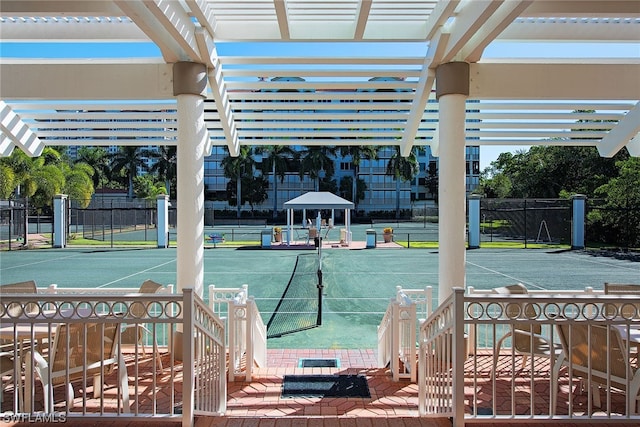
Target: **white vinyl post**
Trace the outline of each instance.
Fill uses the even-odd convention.
[[[53,212],[54,216],[53,221],[53,248],[66,248],[66,235],[67,213],[67,204],[68,196],[63,194],[58,194],[54,196],[53,205]]]
[[[165,248],[169,247],[169,228],[168,219],[169,195],[157,195],[157,248]]]
[[[178,122],[177,163],[177,231],[178,235],[177,264],[177,291],[181,292],[184,288],[192,288],[198,296],[203,297],[204,257],[204,160],[208,135],[204,119],[204,98],[206,93],[207,77],[206,65],[188,62],[174,63],[174,94],[177,98]]]
[[[436,72],[436,94],[439,104],[439,133],[440,149],[439,172],[439,304],[443,303],[453,292],[454,287],[465,287],[466,233],[466,187],[465,142],[465,107],[469,89],[469,64],[464,62],[453,62],[440,65]]]

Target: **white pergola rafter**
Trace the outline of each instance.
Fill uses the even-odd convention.
[[[7,157],[11,155],[15,146],[11,140],[11,139],[7,137],[3,134],[0,134],[0,157]]]
[[[45,145],[40,139],[18,115],[4,101],[0,100],[0,131],[15,145],[21,148],[27,154],[32,157],[36,157],[42,154]],[[10,149],[6,147],[1,151],[6,151]]]
[[[631,109],[622,120],[620,120],[616,127],[611,130],[601,141],[598,145],[598,150],[601,156],[606,157],[612,157],[623,147],[627,144],[640,133],[640,101],[636,106]]]
[[[126,0],[115,0],[115,2],[160,49],[166,62],[173,63],[180,61],[187,61],[202,62],[195,39],[195,26],[184,9],[180,6],[179,2],[168,0],[146,0],[133,2]]]

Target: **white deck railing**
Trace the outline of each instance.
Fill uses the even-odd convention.
[[[77,292],[69,293],[59,288],[56,293],[3,295],[0,304],[0,315],[5,355],[15,356],[10,381],[2,384],[7,398],[3,403],[3,413],[14,413],[17,420],[23,414],[43,414],[45,399],[50,399],[48,419],[67,419],[75,417],[133,419],[155,417],[180,420],[184,426],[192,426],[195,414],[220,415],[226,411],[226,392],[224,324],[191,289],[184,289],[182,294],[159,293],[155,294],[124,294],[113,291],[89,294]],[[26,366],[35,366],[40,360],[35,352],[41,353],[45,359],[51,356],[53,348],[60,348],[70,355],[57,366],[49,366],[40,371],[46,376],[61,371],[63,380],[78,372],[80,376],[79,383],[89,385],[96,372],[80,366],[71,366],[72,360],[88,360],[97,353],[101,360],[107,359],[108,343],[99,336],[97,345],[91,345],[88,326],[80,326],[81,332],[77,341],[71,341],[71,333],[65,334],[68,339],[59,345],[56,341],[56,331],[72,330],[72,325],[97,325],[96,330],[103,330],[110,325],[122,330],[140,324],[149,325],[150,339],[159,343],[162,351],[162,364],[157,364],[158,355],[155,351],[151,357],[143,355],[137,342],[127,347],[122,344],[120,335],[116,335],[117,357],[119,361],[114,371],[127,385],[108,376],[110,366],[98,362],[97,371],[107,383],[107,388],[89,393],[84,386],[71,405],[56,393],[45,393],[35,375],[23,375],[24,357],[30,357]],[[169,347],[163,336],[171,337],[176,330],[193,332],[193,340],[181,340],[182,345]],[[145,306],[145,315],[133,314],[141,306]],[[79,352],[83,355],[79,359],[72,356]],[[30,390],[27,397],[22,394],[24,390]],[[130,399],[126,405],[126,394]]]
[[[396,292],[396,297],[390,300],[388,307],[378,328],[378,367],[384,367],[389,366],[391,371],[393,380],[397,381],[401,378],[408,378],[412,381],[416,382],[416,368],[417,350],[416,346],[418,318],[425,319],[431,311],[432,297],[431,286],[424,289],[404,289],[398,285]]]
[[[640,421],[637,411],[640,383],[637,348],[640,343],[640,296],[605,295],[588,287],[583,291],[539,291],[516,295],[495,294],[491,290],[473,291],[467,295],[459,288],[421,325],[419,335],[419,411],[422,416],[452,417],[454,426],[462,426],[466,422],[527,421],[553,420],[560,421],[586,421],[590,422],[624,420]],[[522,330],[527,331],[528,350],[524,350],[514,343],[513,335],[503,340],[500,352],[495,345],[509,332],[520,334]],[[546,354],[535,354],[532,349],[542,343],[538,337],[544,337],[548,345]],[[532,327],[536,335],[528,334]]]
[[[209,298],[210,306],[219,317],[225,322],[227,333],[226,338],[229,351],[229,381],[235,381],[236,377],[244,377],[247,381],[251,380],[254,367],[266,367],[267,349],[266,328],[254,299],[248,296],[248,284],[238,288],[219,288],[209,285]]]

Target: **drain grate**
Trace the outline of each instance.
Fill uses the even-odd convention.
[[[317,367],[321,367],[338,368],[340,367],[340,363],[339,359],[335,358],[301,358],[299,360],[298,367],[302,368]]]

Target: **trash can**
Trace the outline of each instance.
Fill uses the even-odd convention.
[[[340,231],[340,242],[341,244],[345,244],[347,240],[347,237],[346,228],[341,228]]]
[[[266,229],[261,230],[261,248],[270,248],[271,246],[271,241],[273,233],[273,230],[270,228]]]
[[[376,242],[377,238],[376,231],[373,229],[367,229],[366,232],[366,248],[375,248],[376,246]]]

